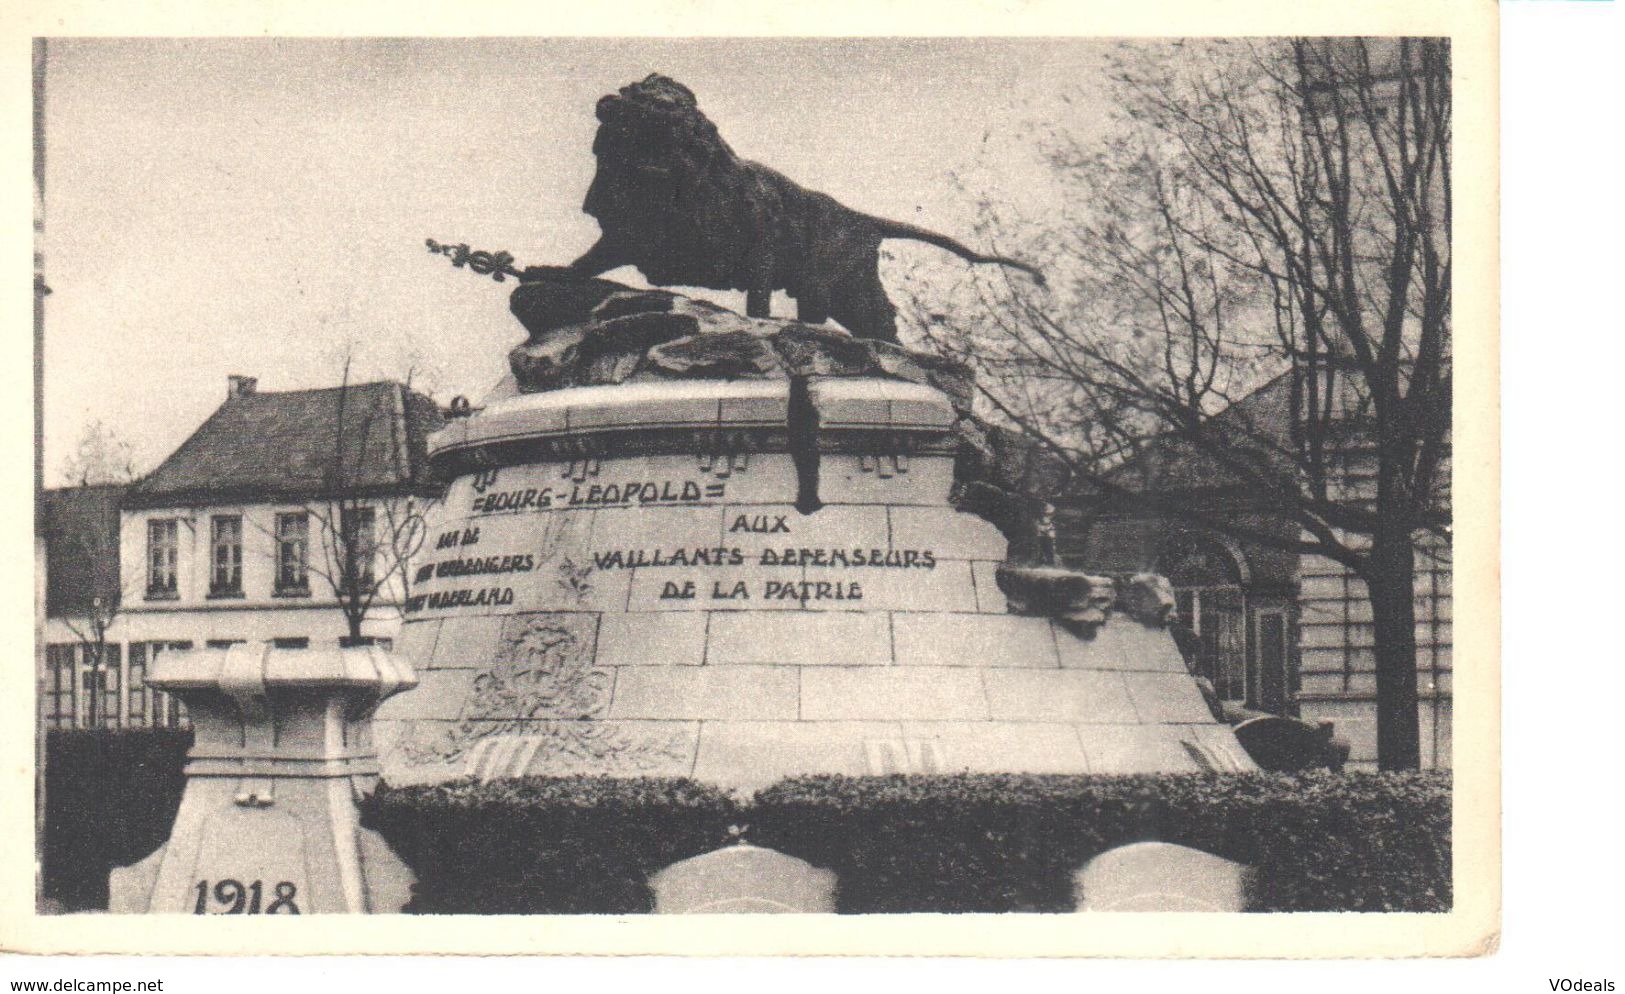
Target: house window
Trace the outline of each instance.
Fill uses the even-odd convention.
[[[179,698],[153,688],[152,695],[151,721],[155,727],[188,728],[191,724],[185,707]],[[156,641],[148,643],[149,660],[156,661],[163,652],[172,650],[181,651],[193,649],[193,641]]]
[[[148,720],[148,700],[149,690],[146,685],[145,678],[147,655],[147,644],[139,642],[131,642],[128,665],[128,722],[131,727],[144,727]]]
[[[244,643],[247,640],[241,639],[227,639],[214,639],[206,640],[205,645],[206,649],[229,649],[231,646]]]
[[[167,693],[154,690],[153,695],[152,726],[180,729],[190,728],[191,724],[185,706],[179,698]]]
[[[83,646],[84,666],[81,672],[86,710],[82,723],[86,727],[118,727],[120,717],[121,645],[107,644],[102,647],[103,657],[99,665],[92,667],[95,649],[90,646]]]
[[[374,510],[368,507],[345,508],[341,512],[341,549],[343,586],[349,587],[352,581],[357,589],[363,592],[372,587],[374,580],[373,566],[376,552],[374,529]]]
[[[1238,565],[1228,551],[1202,538],[1188,536],[1176,541],[1165,553],[1161,568],[1174,587],[1180,622],[1198,637],[1199,674],[1210,679],[1220,700],[1248,702],[1246,606]]]
[[[1247,700],[1245,620],[1243,596],[1239,588],[1221,587],[1187,587],[1176,591],[1176,600],[1181,621],[1199,636],[1203,674],[1211,680],[1219,699],[1230,701]]]
[[[304,512],[278,514],[276,520],[277,564],[276,593],[283,595],[307,595],[309,591],[307,570],[308,554],[309,516]]]
[[[161,598],[177,596],[178,524],[176,518],[148,520],[148,578],[147,593],[149,597]]]
[[[278,637],[272,639],[273,647],[279,649],[307,649],[309,646],[309,637]]]
[[[1288,706],[1288,681],[1287,664],[1289,657],[1289,626],[1285,610],[1261,609],[1255,615],[1256,626],[1257,682],[1250,697],[1259,709],[1278,714],[1286,713]]]
[[[77,645],[60,643],[47,645],[47,670],[42,704],[44,720],[48,728],[69,728],[74,726],[77,700],[76,686],[74,676]]]
[[[242,596],[242,518],[236,515],[214,516],[211,522],[211,563],[210,596]]]

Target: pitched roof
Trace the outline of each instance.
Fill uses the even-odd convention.
[[[1257,472],[1291,473],[1295,448],[1292,432],[1296,400],[1293,391],[1293,371],[1286,370],[1266,380],[1213,416],[1208,423],[1234,461],[1248,461]],[[1171,431],[1148,440],[1110,469],[1107,475],[1115,483],[1136,489],[1169,492],[1188,490],[1216,490],[1251,487],[1253,478],[1189,439]],[[1325,428],[1328,444],[1353,450],[1369,439],[1369,417],[1365,402],[1348,379],[1341,379],[1341,388],[1334,396],[1333,420]]]
[[[426,437],[444,424],[434,401],[395,382],[377,382],[322,389],[257,393],[231,397],[161,465],[132,489],[124,504],[135,507],[211,503],[225,500],[320,497],[428,489],[433,486],[426,451]]]
[[[47,616],[70,617],[86,614],[95,595],[111,602],[120,593],[119,509],[121,499],[131,487],[123,485],[84,486],[41,491],[40,496],[39,519],[45,544]]]

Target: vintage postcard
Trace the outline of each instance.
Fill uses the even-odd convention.
[[[346,22],[332,14],[223,12],[195,24],[159,14],[122,24],[27,19],[33,143],[33,576],[31,665],[7,671],[5,948],[33,951],[792,954],[1291,957],[1485,955],[1499,932],[1495,6],[1443,1],[1411,6],[1044,8],[734,18],[672,4],[639,18]]]

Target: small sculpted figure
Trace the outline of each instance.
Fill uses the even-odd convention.
[[[878,277],[878,249],[884,238],[912,239],[941,247],[973,262],[1012,266],[1043,282],[1039,271],[1014,259],[980,254],[940,233],[854,211],[825,194],[806,189],[768,167],[739,158],[700,109],[692,91],[672,79],[654,74],[598,101],[596,113],[600,123],[593,148],[598,167],[582,208],[600,223],[602,238],[570,267],[584,276],[595,276],[622,265],[635,265],[651,283],[746,291],[748,316],[769,317],[772,290],[781,289],[798,302],[798,320],[818,324],[832,317],[854,335],[896,342],[895,311]]]

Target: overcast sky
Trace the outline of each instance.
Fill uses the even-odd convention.
[[[913,221],[970,241],[974,207],[952,189],[951,173],[974,168],[1012,202],[1041,201],[1043,173],[1018,135],[1024,123],[1066,113],[1070,128],[1094,128],[1087,102],[1061,103],[1058,93],[1097,86],[1102,43],[1085,41],[953,40],[137,40],[51,41],[46,89],[45,276],[53,292],[46,302],[45,447],[47,481],[53,483],[86,424],[100,418],[134,445],[141,469],[155,467],[220,404],[229,372],[258,376],[262,391],[335,385],[346,343],[353,343],[360,378],[399,377],[412,365],[435,397],[480,396],[506,371],[506,352],[525,336],[506,308],[507,289],[427,253],[425,237],[514,253],[521,265],[568,262],[594,242],[598,227],[579,208],[593,171],[594,104],[604,94],[657,70],[688,84],[734,149],[863,211]],[[943,268],[964,265],[954,257],[924,247],[902,251]],[[743,308],[742,295],[718,294],[724,304]],[[640,284],[635,269],[609,276]]]

